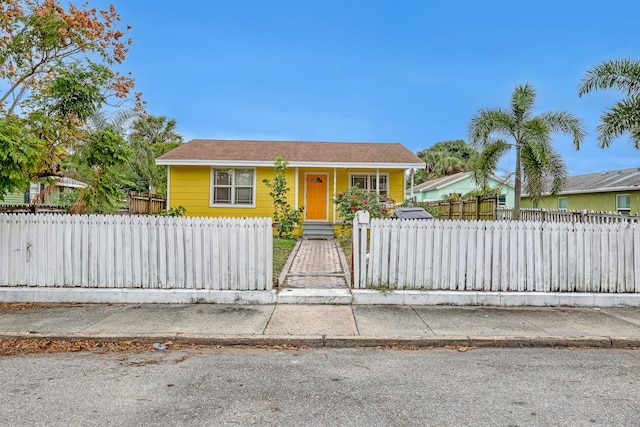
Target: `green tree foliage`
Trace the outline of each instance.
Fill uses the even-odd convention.
[[[60,165],[64,157],[75,151],[75,146],[86,139],[89,132],[86,121],[105,105],[118,105],[130,100],[138,111],[143,109],[139,94],[132,95],[133,81],[131,77],[121,75],[112,68],[124,60],[131,40],[125,39],[125,33],[118,28],[120,18],[112,5],[108,10],[98,11],[85,4],[79,8],[70,3],[65,9],[57,0],[3,0],[0,4],[0,122],[0,139],[12,138],[12,144],[2,147],[3,164],[0,170],[0,200],[9,192],[25,189],[30,181],[41,181],[61,174]]]
[[[622,91],[626,96],[611,107],[601,116],[601,123],[597,128],[600,148],[608,147],[612,141],[626,132],[630,133],[631,139],[635,149],[640,149],[640,61],[631,59],[622,59],[602,62],[588,71],[582,80],[579,89],[579,97],[598,89],[616,89]]]
[[[425,169],[417,171],[414,175],[414,184],[416,185],[429,180],[473,169],[475,161],[478,156],[478,152],[462,140],[453,140],[451,141],[441,141],[426,149],[420,151],[416,154],[426,163]]]
[[[274,164],[274,177],[273,181],[264,178],[263,182],[270,190],[270,196],[272,197],[274,205],[274,212],[273,219],[276,225],[276,229],[279,237],[290,238],[295,227],[296,223],[300,223],[300,215],[303,211],[304,207],[297,209],[292,208],[288,202],[287,195],[290,189],[287,187],[286,174],[288,163],[281,158],[283,157],[276,157]]]
[[[28,187],[30,180],[27,171],[31,170],[36,167],[41,141],[31,136],[16,118],[0,118],[0,200],[15,188],[24,188]]]
[[[514,177],[515,200],[514,207],[514,219],[519,219],[522,184],[524,178],[525,189],[534,200],[538,200],[549,187],[552,194],[561,191],[566,182],[567,176],[566,165],[561,157],[552,147],[552,134],[559,132],[572,135],[574,146],[578,149],[585,135],[581,120],[569,112],[564,111],[543,113],[533,116],[536,93],[532,86],[525,84],[516,87],[512,95],[510,109],[483,109],[471,118],[469,126],[469,140],[480,152],[475,171],[476,180],[483,188],[488,186],[488,178],[494,173],[499,159],[509,151],[511,147],[515,147],[516,157]]]
[[[87,166],[91,174],[87,187],[81,190],[78,198],[70,209],[72,213],[111,213],[120,208],[126,196],[122,190],[128,183],[125,175],[122,171],[122,166],[127,164],[132,155],[130,148],[125,139],[113,127],[93,131],[82,145],[77,146],[77,153],[72,155],[80,158],[79,162]]]
[[[167,166],[155,165],[155,159],[165,153],[175,148],[183,143],[183,137],[178,133],[176,120],[161,116],[150,116],[138,118],[133,123],[130,139],[131,147],[134,153],[134,157],[131,163],[131,174],[130,179],[134,184],[134,190],[144,192],[152,190],[160,194],[166,194],[167,186]]]

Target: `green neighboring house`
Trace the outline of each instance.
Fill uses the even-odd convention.
[[[474,181],[472,172],[462,172],[455,174],[424,182],[408,190],[407,198],[414,198],[416,202],[421,202],[438,200],[442,200],[443,196],[448,196],[455,194],[461,196],[471,191],[478,189],[476,182]],[[512,208],[514,204],[514,190],[512,185],[499,180],[498,178],[491,177],[489,181],[489,185],[494,188],[500,188],[501,192],[499,196],[499,207],[504,208]]]
[[[565,188],[561,193],[554,195],[544,195],[536,207],[527,195],[523,195],[521,206],[528,208],[540,208],[554,210],[582,210],[602,212],[614,212],[627,215],[640,212],[640,167],[628,169],[609,171],[579,175],[569,177]]]
[[[14,192],[6,195],[0,204],[5,205],[28,205],[32,204],[42,191],[46,189],[48,185],[43,183],[31,183],[28,189],[23,192]],[[56,178],[54,182],[45,197],[44,204],[41,200],[39,204],[52,205],[58,205],[60,193],[69,190],[77,188],[84,188],[88,185],[75,179],[65,177]]]

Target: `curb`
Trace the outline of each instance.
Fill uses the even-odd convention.
[[[487,348],[571,348],[575,347],[592,348],[625,349],[640,348],[640,337],[613,337],[591,336],[574,337],[560,336],[527,337],[505,336],[441,336],[419,337],[377,337],[355,336],[263,336],[228,336],[224,335],[218,336],[182,334],[96,334],[88,335],[79,333],[57,334],[6,332],[0,334],[0,339],[41,339],[67,341],[87,340],[102,341],[127,341],[134,340],[142,343],[165,342],[170,341],[175,343],[220,346],[273,346],[278,345],[287,346],[321,348],[347,348],[396,347],[408,346],[422,348],[466,347]]]

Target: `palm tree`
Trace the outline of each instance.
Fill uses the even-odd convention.
[[[579,88],[579,97],[594,90],[614,88],[626,93],[626,97],[607,110],[601,118],[602,122],[597,128],[599,135],[600,148],[608,147],[612,140],[624,133],[629,131],[635,149],[640,149],[640,61],[628,59],[606,61],[593,67],[584,77]]]
[[[165,116],[156,116],[151,115],[139,119],[134,122],[131,137],[133,139],[137,139],[145,142],[149,145],[160,143],[168,143],[183,142],[183,138],[178,132],[176,119],[169,119]]]
[[[496,109],[482,109],[471,119],[469,127],[469,140],[481,153],[476,165],[476,181],[483,187],[487,186],[488,179],[495,169],[500,158],[509,151],[511,147],[515,147],[516,157],[514,177],[515,200],[513,218],[519,220],[523,175],[526,190],[534,201],[538,201],[550,182],[552,195],[561,191],[565,184],[567,176],[566,166],[560,155],[552,148],[552,134],[559,132],[572,135],[574,145],[578,150],[585,134],[581,120],[569,112],[564,111],[544,113],[532,116],[536,93],[532,85],[516,86],[512,96],[510,110]],[[501,138],[509,138],[510,142]]]
[[[166,193],[167,167],[155,165],[155,159],[159,156],[183,143],[183,138],[178,132],[176,120],[161,116],[149,116],[139,118],[133,122],[132,129],[129,140],[135,155],[131,165],[136,190]]]
[[[472,169],[478,154],[475,150],[468,145],[462,140],[453,140],[451,141],[441,141],[426,149],[417,152],[417,156],[421,158],[426,164],[425,169],[419,170],[414,177],[414,185],[430,180]]]

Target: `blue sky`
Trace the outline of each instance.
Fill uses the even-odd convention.
[[[571,175],[640,166],[640,151],[633,150],[628,136],[620,137],[608,150],[596,148],[596,126],[603,111],[623,96],[616,91],[601,91],[578,98],[577,88],[586,71],[603,60],[628,57],[640,59],[639,27],[640,3],[633,1],[461,1],[439,2],[412,0],[185,0],[181,2],[158,0],[91,0],[90,5],[100,7],[113,3],[125,23],[133,27],[129,34],[134,41],[123,69],[133,71],[137,91],[142,91],[150,113],[176,119],[184,139],[203,138],[274,139],[324,141],[399,142],[415,152],[443,140],[466,139],[468,120],[482,108],[508,108],[513,87],[529,82],[538,92],[536,112],[567,110],[581,117],[589,135],[577,153],[568,138],[559,136],[554,139]],[[500,165],[507,170],[513,167],[513,154]]]

